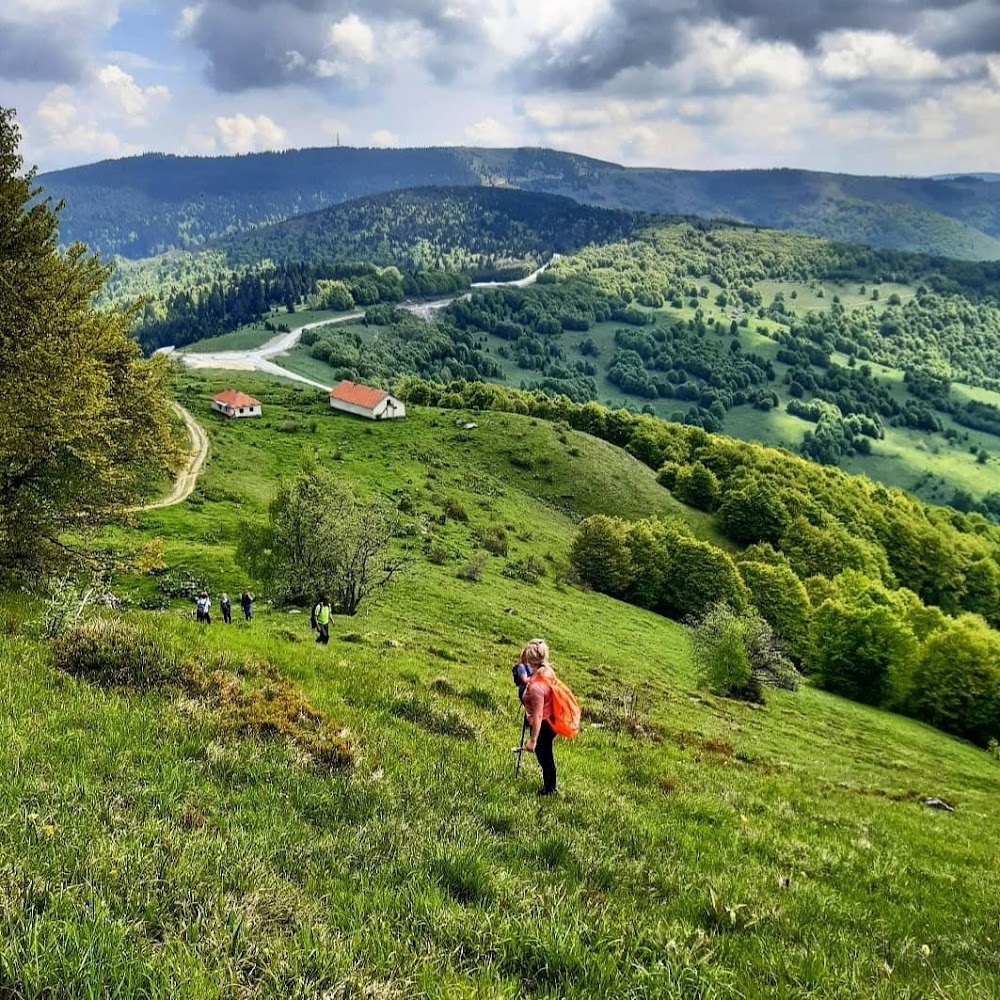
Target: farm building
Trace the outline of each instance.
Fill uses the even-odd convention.
[[[230,388],[212,397],[212,409],[228,417],[233,417],[237,418],[258,416],[262,416],[262,404],[256,399],[235,389]]]
[[[330,391],[330,401],[331,407],[372,419],[383,419],[402,418],[406,415],[404,403],[384,390],[357,384],[344,380]]]

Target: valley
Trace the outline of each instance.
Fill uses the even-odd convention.
[[[14,113],[0,108],[0,775],[0,998],[354,999],[829,1000],[998,997],[1000,726],[1000,185],[978,177],[880,178],[790,170],[701,172],[634,168],[545,149],[351,149],[316,149],[226,157],[138,156],[42,175],[46,194],[68,194],[66,210],[41,196],[21,159]],[[536,635],[582,706],[578,734],[555,739],[556,789],[528,749],[511,669]],[[331,407],[328,388],[344,378],[393,397],[395,419],[369,420]],[[212,397],[233,387],[262,408],[225,416]]]

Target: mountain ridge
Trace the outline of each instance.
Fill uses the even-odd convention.
[[[577,154],[542,148],[431,147],[407,149],[315,148],[224,157],[186,157],[173,154],[151,154],[69,168],[37,177],[48,195],[67,199],[61,230],[64,243],[79,239],[103,253],[142,258],[175,247],[197,247],[217,238],[366,195],[428,185],[506,187],[564,196],[599,207],[714,217],[897,249],[909,249],[967,259],[1000,259],[1000,187],[962,175],[952,180],[849,175],[787,168],[699,171],[652,167],[630,167]]]

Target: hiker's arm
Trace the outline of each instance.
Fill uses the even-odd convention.
[[[534,685],[529,685],[525,696],[524,705],[530,726],[529,739],[524,748],[527,752],[534,752],[536,742],[539,735],[543,718],[544,694]]]

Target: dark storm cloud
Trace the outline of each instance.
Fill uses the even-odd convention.
[[[36,81],[70,83],[77,81],[82,75],[84,62],[81,54],[71,43],[70,39],[53,30],[51,25],[37,26],[12,23],[0,18],[0,79],[11,81]]]
[[[447,80],[479,37],[473,27],[455,18],[445,16],[442,3],[425,0],[367,0],[362,6],[353,0],[290,0],[281,4],[264,0],[208,0],[188,37],[190,42],[208,57],[208,80],[220,91],[240,91],[256,87],[270,87],[293,83],[317,83],[316,61],[333,57],[327,46],[330,26],[351,14],[359,16],[374,31],[376,52],[384,25],[394,21],[415,21],[431,32],[436,42],[426,59],[428,71],[438,80]],[[339,86],[351,90],[351,81],[337,78]]]
[[[685,32],[692,26],[713,20],[740,27],[753,39],[790,43],[807,52],[815,49],[821,34],[839,30],[884,31],[899,35],[919,34],[926,25],[940,23],[941,29],[928,32],[922,43],[937,51],[950,44],[949,54],[1000,50],[1000,16],[996,0],[884,0],[671,0],[614,0],[605,19],[568,47],[555,42],[545,42],[518,65],[511,75],[525,88],[584,91],[600,87],[627,70],[671,67],[683,53]],[[963,37],[963,25],[975,16],[984,23],[977,39]]]

